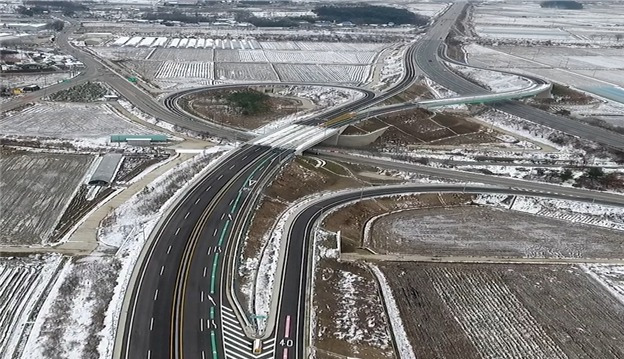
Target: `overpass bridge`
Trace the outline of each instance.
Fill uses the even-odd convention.
[[[363,135],[342,135],[343,131],[350,125],[374,116],[420,108],[430,109],[462,104],[490,103],[538,95],[550,91],[552,84],[535,83],[528,87],[511,91],[468,96],[461,96],[430,100],[426,100],[378,107],[358,112],[349,112],[333,118],[328,118],[323,122],[308,123],[302,122],[285,126],[270,133],[262,135],[247,142],[253,145],[259,145],[292,150],[298,155],[322,142],[329,145],[360,146],[372,143],[384,133],[387,127]]]

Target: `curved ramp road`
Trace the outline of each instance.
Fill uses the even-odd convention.
[[[464,96],[477,95],[490,93],[490,91],[467,80],[446,67],[438,55],[441,47],[451,28],[467,5],[465,2],[457,2],[452,5],[430,29],[423,40],[416,45],[415,54],[416,65],[432,80],[446,88]],[[568,134],[587,139],[617,150],[624,150],[624,136],[601,128],[592,126],[546,112],[516,101],[506,101],[490,106],[496,109],[560,131]]]
[[[350,191],[327,196],[309,204],[294,215],[294,220],[288,230],[288,243],[283,270],[283,278],[278,300],[278,324],[275,338],[276,348],[276,358],[299,359],[307,358],[306,346],[308,345],[306,322],[308,308],[306,304],[306,297],[308,289],[311,284],[307,281],[311,278],[309,259],[313,257],[311,252],[313,240],[315,224],[323,214],[338,206],[355,201],[382,196],[424,193],[447,193],[451,192],[472,193],[491,193],[534,196],[590,202],[596,202],[594,197],[581,194],[572,196],[561,193],[536,193],[532,191],[511,188],[464,185],[402,185],[398,186],[377,187]],[[607,204],[624,207],[624,202],[612,203]]]

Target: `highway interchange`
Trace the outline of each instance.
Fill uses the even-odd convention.
[[[238,305],[232,272],[238,250],[262,189],[286,161],[294,155],[294,148],[286,146],[282,148],[246,143],[230,152],[180,198],[151,236],[134,273],[135,280],[128,292],[119,326],[115,357],[128,359],[141,358],[210,358],[306,358],[306,318],[310,240],[316,220],[329,208],[354,200],[383,195],[419,192],[481,192],[534,195],[590,201],[614,205],[624,205],[621,197],[602,193],[461,172],[345,156],[341,159],[412,171],[469,182],[487,183],[488,187],[468,185],[416,186],[385,187],[361,190],[324,198],[303,209],[293,222],[283,259],[281,282],[276,284],[277,310],[270,318],[269,330],[256,336],[263,341],[264,353],[255,355],[251,351],[255,332],[252,323]],[[303,125],[316,126],[347,113],[360,111],[395,95],[411,85],[421,71],[443,86],[461,94],[480,94],[486,90],[449,71],[438,55],[442,42],[465,6],[457,2],[431,28],[425,37],[409,48],[405,57],[405,73],[396,85],[382,95],[366,91],[360,99],[307,120]],[[177,99],[188,92],[179,93],[161,103],[100,61],[69,44],[70,27],[57,39],[58,45],[85,64],[86,71],[68,83],[62,83],[46,89],[47,93],[60,90],[91,79],[103,79],[124,98],[148,114],[186,129],[215,136],[248,139],[250,135],[191,117],[176,106]],[[618,149],[624,149],[623,136],[546,113],[516,102],[510,101],[493,106],[498,109]],[[39,91],[7,104],[3,111],[13,109],[44,96],[44,91]],[[333,123],[334,128],[345,123]]]

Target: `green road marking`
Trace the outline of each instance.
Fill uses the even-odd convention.
[[[215,312],[214,307],[211,307],[210,310],[210,319],[213,320],[215,319]]]
[[[238,203],[242,194],[242,190],[239,190],[238,195],[231,209],[231,213],[234,214],[238,205]]]
[[[230,223],[230,220],[226,220],[225,224],[221,233],[220,239],[219,240],[218,245],[221,246],[225,237],[228,227]]]
[[[211,341],[212,349],[213,359],[217,359],[218,357],[216,342],[216,336],[214,330],[212,330],[211,333]]]
[[[213,266],[211,276],[211,284],[210,288],[211,294],[214,294],[215,292],[215,286],[217,271],[217,267],[219,255],[219,253],[215,253],[213,264]]]
[[[257,171],[261,168],[272,158],[276,156],[275,154],[271,154],[273,155],[265,159],[254,169],[250,175],[246,178],[245,183],[248,183],[252,177],[256,174]],[[236,199],[231,209],[231,213],[235,212],[238,205],[239,200],[242,195],[242,190],[240,190]]]

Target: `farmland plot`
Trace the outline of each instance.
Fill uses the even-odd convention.
[[[378,52],[389,45],[386,43],[353,43],[331,42],[295,42],[295,45],[300,49],[306,51],[331,51],[348,52],[355,51],[374,52]]]
[[[149,58],[149,60],[168,61],[195,61],[208,62],[213,61],[213,50],[209,49],[190,49],[161,48],[157,48],[154,52]]]
[[[0,352],[3,358],[18,357],[24,342],[20,343],[22,335],[27,335],[33,325],[29,322],[36,313],[37,309],[36,305],[46,288],[46,285],[52,281],[57,268],[61,262],[61,256],[55,255],[48,255],[37,258],[32,257],[0,258],[0,319]]]
[[[0,126],[4,135],[43,137],[69,139],[81,139],[85,138],[106,140],[112,134],[138,134],[153,133],[153,131],[131,122],[115,112],[106,104],[47,103],[46,103],[42,103],[30,107],[18,113],[0,118]]]
[[[216,49],[215,52],[215,61],[218,62],[239,62],[241,61],[238,50],[230,50]]]
[[[532,257],[543,258],[621,258],[621,240],[624,232],[561,220],[512,211],[499,210],[487,207],[466,206],[462,207],[421,209],[393,214],[380,218],[372,226],[372,244],[376,251],[387,253],[412,253],[424,255]]]
[[[280,81],[273,70],[270,64],[252,64],[254,65],[238,63],[216,63],[215,68],[215,78],[221,80],[252,81]]]
[[[0,155],[0,171],[2,178],[0,185],[0,208],[2,212],[0,219],[0,243],[12,245],[39,244],[47,241],[61,216],[93,160],[92,156],[85,155],[12,152]]]
[[[268,60],[263,50],[241,50],[237,53],[239,53],[240,61],[245,62],[268,62]]]
[[[582,265],[582,269],[589,275],[608,290],[618,300],[624,305],[624,266],[620,265],[594,264]]]
[[[364,64],[370,62],[376,53],[372,52],[350,53],[330,51],[318,51],[314,52],[306,51],[265,51],[265,55],[270,62],[277,63],[297,63],[320,64],[357,64],[361,63],[360,60],[364,60]]]
[[[155,77],[157,72],[162,65],[162,61],[140,60],[126,60],[122,62],[125,67],[137,73],[137,74],[145,79],[151,79]]]
[[[165,61],[158,70],[155,77],[158,79],[167,78],[203,78],[210,79],[214,78],[213,62],[183,62]]]
[[[364,81],[368,75],[369,67],[364,65],[326,65],[296,64],[275,64],[275,68],[279,74],[282,81],[291,82],[333,83],[360,83]]]
[[[68,72],[58,72],[56,73],[51,73],[47,74],[43,73],[35,73],[31,74],[15,75],[3,74],[2,77],[3,77],[2,81],[3,85],[10,87],[21,87],[29,85],[37,85],[43,88],[55,84],[71,77],[71,74]]]
[[[299,46],[297,46],[297,44],[293,42],[276,42],[273,41],[269,42],[259,42],[259,46],[260,45],[262,49],[269,50],[300,50]]]
[[[605,358],[620,358],[624,353],[624,349],[620,344],[624,338],[624,307],[575,267],[554,265],[549,266],[503,265],[429,264],[402,263],[380,265],[392,288],[407,332],[417,357],[438,358]]]
[[[131,47],[89,47],[88,49],[96,53],[100,57],[107,59],[114,60],[125,60],[127,59],[142,60],[146,59],[149,54],[153,51],[153,49],[144,47],[139,48]]]

